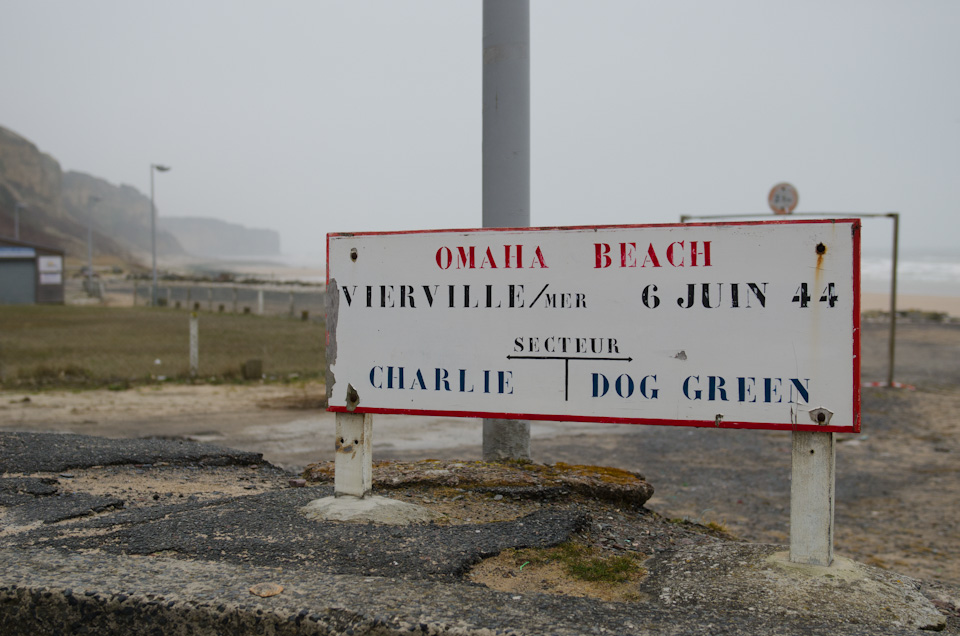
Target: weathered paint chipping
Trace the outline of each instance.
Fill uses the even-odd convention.
[[[331,368],[336,364],[337,356],[337,327],[339,315],[339,291],[335,277],[331,278],[328,282],[324,296],[326,335],[326,390],[328,402],[330,400],[335,382],[335,376]],[[333,293],[329,293],[332,288]]]

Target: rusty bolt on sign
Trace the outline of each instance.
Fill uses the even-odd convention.
[[[833,415],[832,411],[822,407],[811,410],[809,413],[811,420],[820,425],[828,425]]]
[[[359,403],[359,397],[358,393],[352,384],[348,384],[347,395],[347,410],[351,412],[355,410]]]

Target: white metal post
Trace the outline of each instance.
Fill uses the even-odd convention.
[[[835,433],[794,432],[792,440],[792,467],[790,533],[790,562],[823,566],[829,566],[833,560],[834,508],[835,490]]]
[[[339,497],[344,495],[362,498],[372,493],[372,414],[336,413],[336,448],[334,486],[335,496]]]
[[[87,245],[88,249],[87,269],[88,269],[87,273],[88,293],[92,285],[93,281],[92,258],[92,219],[88,219]]]
[[[92,253],[93,255],[92,242],[92,224],[93,216],[92,214],[94,205],[101,199],[96,196],[88,196],[87,205],[88,224],[87,231],[87,250],[88,254],[87,265],[88,270],[87,274],[88,288],[87,287],[88,294],[92,294],[93,284]]]
[[[894,378],[895,356],[896,329],[897,323],[897,280],[898,258],[899,226],[899,214],[895,212],[887,214],[893,222],[892,266],[890,300],[890,316],[889,339],[888,354],[889,360],[887,382],[887,388],[893,388]]]
[[[482,143],[482,227],[528,227],[530,223],[530,137],[529,0],[483,0],[483,78],[482,100],[483,120]],[[528,422],[486,418],[483,423],[483,458],[487,460],[508,459],[528,459],[530,455],[530,426]]]
[[[189,356],[190,376],[195,379],[198,375],[199,369],[198,320],[197,312],[191,312],[189,327]]]

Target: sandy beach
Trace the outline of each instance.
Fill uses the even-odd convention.
[[[960,318],[960,297],[945,296],[904,294],[897,293],[897,311],[919,310],[925,312],[940,312],[945,313],[955,318]],[[877,310],[884,311],[890,311],[890,295],[883,293],[861,293],[861,311],[868,311]]]

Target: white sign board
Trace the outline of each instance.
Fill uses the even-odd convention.
[[[387,413],[841,432],[859,432],[859,220],[844,219],[677,225],[342,234],[328,234],[327,345],[329,411]]]
[[[41,285],[57,285],[62,284],[63,258],[59,256],[40,256],[38,259],[39,281]]]

